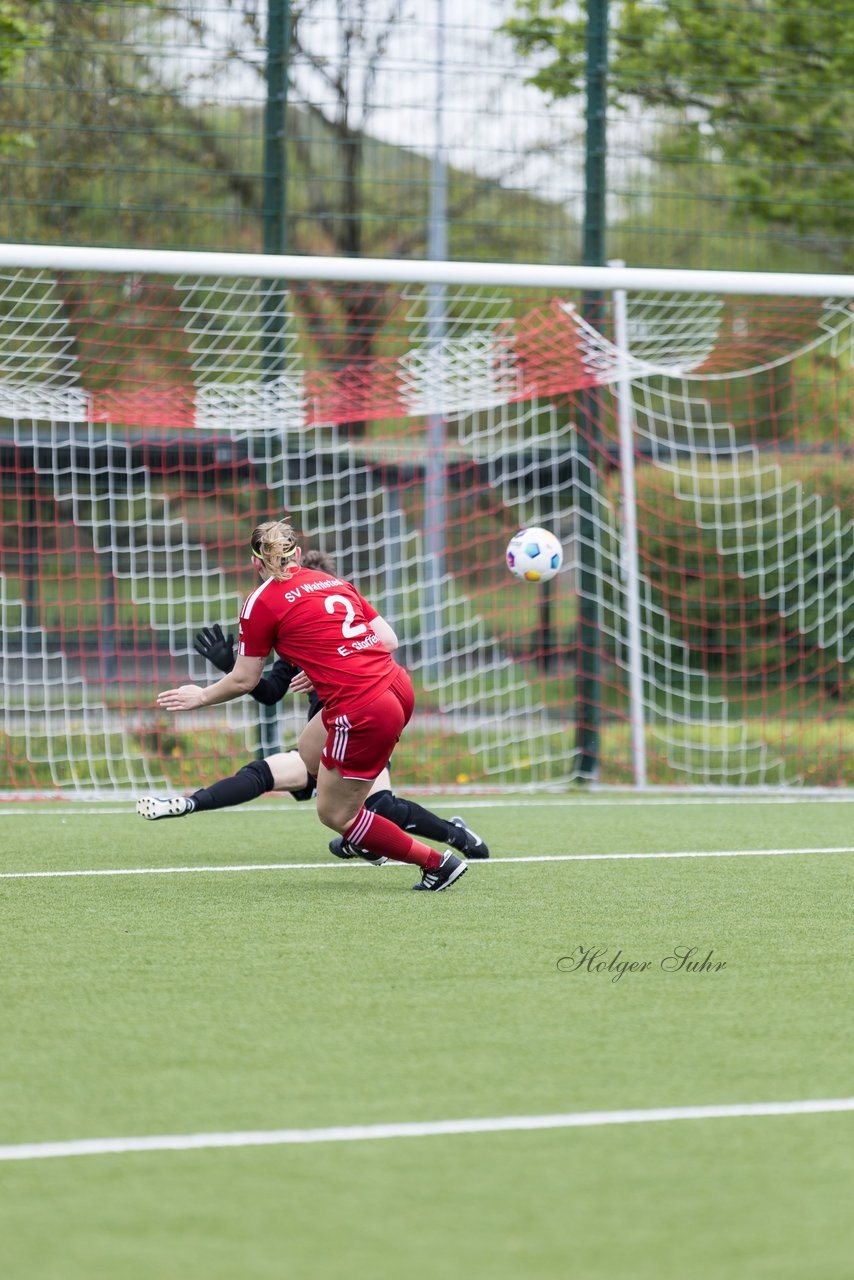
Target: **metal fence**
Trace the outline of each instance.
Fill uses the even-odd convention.
[[[582,260],[586,129],[583,32],[569,6],[493,0],[176,0],[144,3],[16,0],[0,14],[0,238],[12,241],[406,257],[436,256],[445,243],[450,257],[571,263]],[[854,76],[845,73],[844,3],[803,10],[775,0],[747,30],[745,7],[671,0],[620,6],[590,0],[590,15],[608,23],[609,94],[599,105],[607,120],[607,252],[634,265],[832,270],[848,269],[854,208]],[[552,45],[560,37],[566,56],[556,62]]]

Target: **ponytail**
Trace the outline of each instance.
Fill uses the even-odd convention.
[[[251,535],[251,545],[253,554],[259,559],[270,576],[278,580],[285,580],[297,565],[299,549],[295,534],[290,524],[285,521],[269,521],[256,526]]]

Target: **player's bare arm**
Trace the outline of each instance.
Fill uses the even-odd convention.
[[[378,616],[370,621],[369,625],[387,652],[392,653],[399,647],[399,640],[394,630],[386,620],[382,616]]]
[[[158,706],[166,710],[175,712],[195,709],[219,704],[250,693],[258,684],[266,662],[266,657],[249,657],[241,655],[237,659],[232,670],[212,685],[206,687],[190,684],[159,693],[156,700]]]

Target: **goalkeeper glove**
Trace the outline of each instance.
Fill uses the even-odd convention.
[[[195,636],[194,645],[196,652],[206,659],[219,670],[226,673],[230,672],[234,665],[234,639],[232,635],[225,637],[220,626],[217,622],[210,628],[206,627]]]

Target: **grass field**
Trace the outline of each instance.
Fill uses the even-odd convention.
[[[312,806],[268,803],[176,821],[145,824],[128,806],[8,805],[0,808],[2,956],[0,1014],[0,1270],[4,1280],[390,1280],[467,1277],[476,1280],[848,1280],[854,1256],[854,1117],[851,1044],[851,884],[854,802],[586,796],[433,799],[439,813],[463,812],[494,854],[442,895],[412,894],[412,868],[355,866],[332,860]],[[700,971],[661,964],[679,947],[695,947]],[[479,1120],[485,1130],[435,1133],[436,1122]],[[40,1145],[123,1138],[111,1150]],[[697,1116],[661,1110],[728,1106],[737,1114]],[[798,1103],[790,1114],[750,1113],[751,1104]],[[816,1114],[802,1104],[830,1099],[834,1109]],[[146,1150],[127,1150],[141,1136],[155,1139]]]

